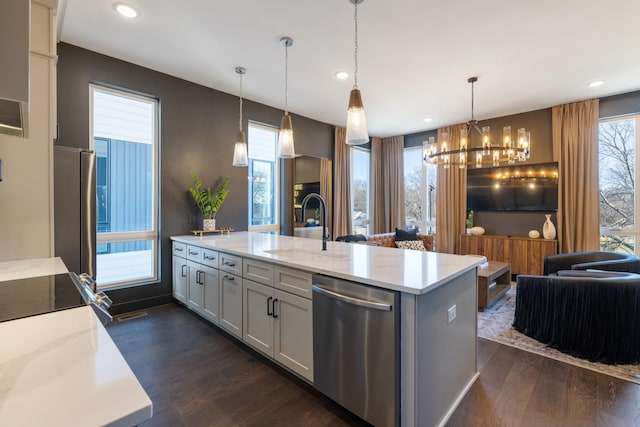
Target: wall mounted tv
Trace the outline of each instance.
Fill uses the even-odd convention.
[[[469,168],[467,172],[467,209],[477,211],[556,211],[558,207],[558,163],[545,163],[537,164],[484,168]]]

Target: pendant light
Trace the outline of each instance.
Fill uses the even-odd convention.
[[[354,61],[355,65],[354,74],[354,86],[350,93],[349,105],[348,108],[346,130],[346,143],[350,145],[359,145],[369,143],[369,137],[361,94],[358,85],[357,77],[358,73],[358,24],[357,11],[358,5],[365,0],[349,0],[354,6],[355,38]]]
[[[293,40],[288,37],[282,37],[280,40],[281,45],[285,48],[285,109],[284,114],[281,120],[281,124],[278,139],[278,158],[291,158],[295,157],[294,142],[292,124],[291,118],[288,113],[288,48],[293,45]]]
[[[240,85],[239,108],[239,129],[236,136],[236,140],[234,148],[233,160],[232,165],[239,167],[244,167],[248,166],[248,157],[246,137],[242,127],[243,100],[242,93],[242,82],[243,76],[246,72],[246,69],[242,67],[236,67],[235,71],[240,77]]]

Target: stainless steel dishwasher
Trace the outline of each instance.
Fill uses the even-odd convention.
[[[326,276],[313,275],[313,332],[314,386],[321,392],[347,409],[375,426],[399,426],[400,377],[399,350],[400,339],[399,322],[399,293]]]

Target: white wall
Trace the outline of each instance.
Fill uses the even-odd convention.
[[[2,158],[3,180],[0,184],[0,261],[53,256],[53,198],[52,165],[53,142],[55,125],[56,85],[55,52],[55,1],[47,0],[31,0],[30,102],[29,139],[0,135],[0,160]]]

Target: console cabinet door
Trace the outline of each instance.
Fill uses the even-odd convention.
[[[313,332],[312,301],[280,290],[275,290],[275,325],[274,358],[283,365],[307,379],[313,382]]]
[[[191,261],[187,261],[188,271],[188,282],[187,305],[190,309],[200,313],[202,310],[204,294],[203,287],[203,276],[202,265]]]
[[[187,263],[186,259],[174,255],[172,265],[173,263],[173,296],[179,301],[186,304],[187,300],[187,279],[188,275],[187,268]]]
[[[272,315],[274,294],[273,288],[243,278],[243,340],[248,344],[260,351],[272,357],[274,356],[273,348],[274,334],[274,319]]]
[[[199,266],[202,272],[201,277],[203,292],[202,307],[201,314],[206,318],[215,324],[219,324],[219,303],[220,299],[219,290],[219,270],[206,266]]]
[[[233,274],[222,272],[219,272],[219,288],[220,301],[219,324],[231,333],[242,339],[242,288],[242,278]]]

